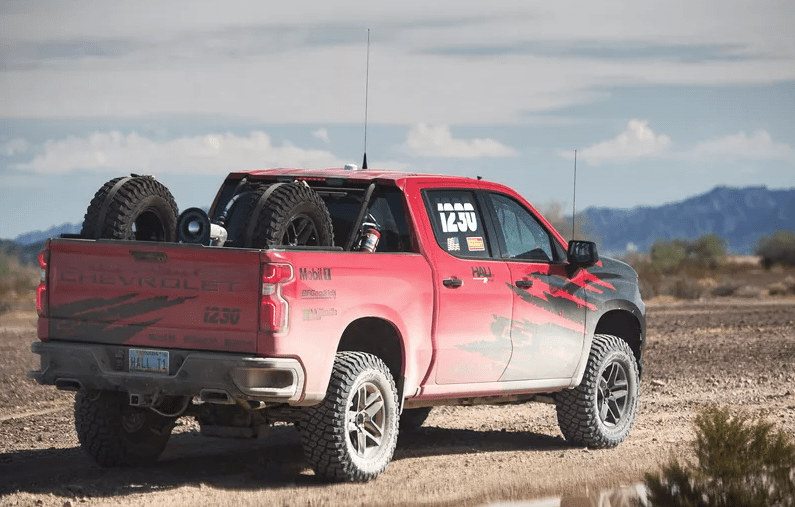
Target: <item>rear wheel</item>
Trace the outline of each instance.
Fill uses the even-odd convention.
[[[177,241],[176,230],[178,218],[178,211],[176,203],[170,191],[161,183],[149,176],[132,176],[112,179],[106,183],[96,193],[87,209],[81,231],[81,237],[96,239],[100,238],[145,241]]]
[[[100,465],[106,467],[144,465],[154,463],[163,451],[170,436],[174,420],[161,416],[150,410],[133,407],[128,404],[124,393],[110,392],[103,392],[93,398],[82,392],[75,396],[75,427],[82,449]]]
[[[398,435],[398,401],[397,392],[392,376],[383,361],[371,354],[359,352],[338,352],[336,357],[326,397],[322,403],[307,409],[300,424],[300,429],[305,456],[317,475],[327,480],[364,482],[373,479],[385,470],[393,455]]]
[[[585,372],[580,385],[573,389],[562,391],[556,395],[557,416],[560,429],[567,441],[594,448],[604,448],[616,446],[628,436],[637,413],[639,396],[639,376],[637,362],[631,349],[626,342],[617,337],[609,335],[595,335]]]

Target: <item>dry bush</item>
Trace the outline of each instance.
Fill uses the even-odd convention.
[[[791,276],[787,276],[784,280],[769,285],[768,290],[768,294],[775,296],[782,296],[795,294],[795,277]]]
[[[787,230],[781,230],[770,236],[762,237],[759,241],[756,248],[756,254],[761,257],[763,266],[768,269],[774,265],[778,264],[791,266],[795,266],[795,231]]]
[[[778,506],[795,507],[795,444],[787,433],[776,429],[774,424],[765,420],[763,415],[751,415],[742,411],[734,415],[726,408],[708,407],[695,417],[696,437],[694,444],[696,461],[683,464],[674,459],[662,468],[662,474],[646,474],[645,483],[648,490],[648,502],[649,506],[759,507]]]
[[[38,284],[39,275],[39,271],[36,267],[20,265],[19,261],[14,257],[10,257],[0,253],[0,301],[6,302],[10,300],[32,297]]]

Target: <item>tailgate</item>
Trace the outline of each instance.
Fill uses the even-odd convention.
[[[255,352],[257,344],[260,265],[258,251],[214,248],[168,243],[74,240],[59,239],[49,242],[49,321],[39,332],[42,339],[65,340],[109,344],[120,344],[153,347]]]

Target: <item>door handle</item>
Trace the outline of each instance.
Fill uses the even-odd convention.
[[[442,284],[446,287],[451,288],[457,288],[462,286],[463,285],[463,281],[462,279],[454,278],[450,278],[448,279],[444,279]]]
[[[519,280],[515,282],[515,285],[519,288],[528,288],[532,287],[533,283],[533,281],[532,280],[528,280],[524,279],[526,280]]]

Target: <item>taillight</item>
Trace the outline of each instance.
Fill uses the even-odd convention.
[[[47,267],[49,259],[49,251],[45,250],[38,253],[38,261],[40,269],[40,281],[37,288],[36,297],[37,312],[39,316],[46,317],[48,308],[47,291]]]
[[[289,324],[288,319],[289,313],[288,303],[282,296],[282,286],[293,280],[293,267],[289,264],[267,263],[262,265],[261,299],[260,312],[260,329],[267,332],[280,333],[286,331]]]

